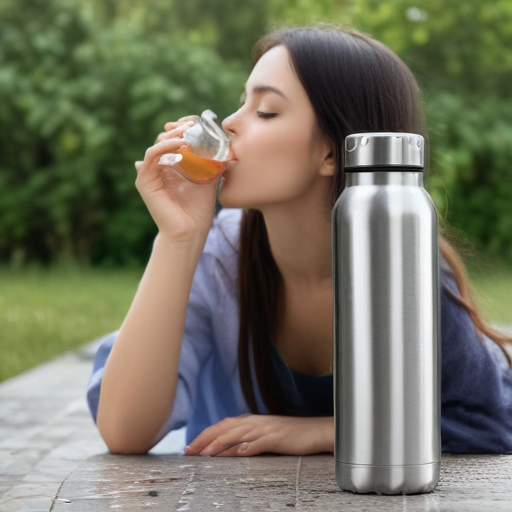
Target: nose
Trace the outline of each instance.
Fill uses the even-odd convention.
[[[236,135],[236,112],[225,118],[222,122],[222,127],[225,132],[231,137],[235,135]]]

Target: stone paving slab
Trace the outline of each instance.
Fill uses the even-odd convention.
[[[71,353],[0,384],[0,511],[50,510],[56,492],[65,478],[82,462],[89,456],[107,451],[105,445],[96,431],[86,405],[84,392],[92,363],[75,353]]]
[[[19,511],[46,512],[51,509],[55,496],[63,481],[88,457],[109,452],[90,416],[85,397],[86,386],[92,367],[92,358],[97,344],[93,343],[76,352],[69,353],[0,384],[0,512]],[[151,453],[178,453],[184,442],[182,433],[178,432],[155,447]]]
[[[265,456],[246,458],[228,458],[173,456],[131,456],[99,455],[89,459],[77,468],[63,483],[52,510],[56,512],[99,512],[115,510],[188,511],[200,512],[213,510],[242,512],[304,510],[328,512],[341,511],[353,512],[372,511],[387,512],[455,511],[474,512],[511,510],[512,480],[512,455],[487,456],[483,455],[443,456],[441,478],[434,492],[422,495],[396,496],[360,495],[341,491],[336,485],[334,473],[334,459],[332,455],[324,455],[303,457]]]
[[[172,433],[151,451],[151,455],[135,457],[116,456],[109,454],[92,420],[85,401],[85,391],[97,342],[78,351],[67,354],[0,384],[0,512],[45,512],[62,509],[65,504],[71,510],[108,510],[119,508],[112,499],[124,500],[128,486],[132,486],[131,496],[137,497],[133,503],[123,501],[123,508],[130,506],[132,510],[161,507],[165,496],[166,510],[209,510],[195,507],[205,503],[212,510],[275,510],[271,497],[275,494],[281,496],[281,510],[314,508],[310,503],[323,504],[317,510],[331,510],[330,498],[336,493],[336,510],[512,510],[503,497],[510,497],[512,477],[511,456],[447,456],[443,458],[442,481],[434,493],[422,497],[422,506],[418,497],[387,498],[392,501],[380,501],[380,497],[358,496],[336,490],[331,457],[325,456],[313,458],[259,457],[251,459],[203,459],[162,455],[181,453],[184,442],[184,431]],[[98,475],[110,473],[111,496],[107,495]],[[148,478],[158,474],[164,475],[154,481],[151,489],[144,487]],[[156,496],[149,494],[146,501],[137,501],[145,490],[160,493]],[[74,501],[66,502],[66,494],[89,509],[81,509]],[[285,498],[273,489],[287,489]],[[187,496],[196,500],[188,506]],[[395,508],[383,508],[383,502]],[[280,483],[271,478],[284,478]],[[173,474],[177,480],[169,480]]]

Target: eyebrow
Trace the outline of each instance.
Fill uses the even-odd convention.
[[[287,96],[279,89],[275,87],[267,85],[259,85],[257,86],[256,86],[252,89],[253,93],[259,94],[270,93],[274,93],[278,95],[284,99],[289,102],[289,100]],[[247,94],[245,91],[242,95],[242,99],[245,101]]]

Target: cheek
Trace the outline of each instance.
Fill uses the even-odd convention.
[[[250,143],[244,144],[241,148],[240,163],[226,174],[226,179],[219,193],[219,201],[226,207],[254,207],[268,203],[283,202],[294,198],[301,194],[311,186],[311,181],[315,175],[310,153],[310,134],[299,131],[289,131],[278,135],[270,131],[253,137]]]

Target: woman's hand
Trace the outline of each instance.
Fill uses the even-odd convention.
[[[237,417],[227,418],[203,431],[185,450],[185,455],[224,456],[251,456],[267,452],[289,455],[304,455],[334,451],[334,424],[333,417],[298,417],[270,415],[245,414]]]
[[[184,118],[178,122],[165,124],[165,131],[159,134],[154,145],[147,149],[143,161],[137,161],[135,165],[138,175],[136,181],[136,186],[162,235],[172,240],[177,241],[195,239],[198,235],[202,238],[206,236],[213,220],[218,179],[206,184],[195,184],[190,182],[171,167],[159,165],[158,161],[162,155],[176,152],[186,144],[182,137],[184,131],[194,123],[187,118]]]

